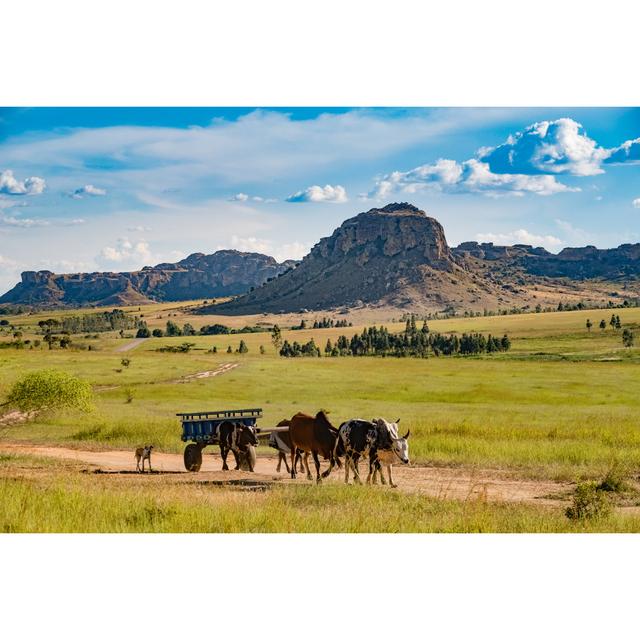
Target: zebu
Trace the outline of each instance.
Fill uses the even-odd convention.
[[[376,485],[376,474],[380,475],[381,483],[385,484],[384,475],[382,471],[382,464],[387,467],[390,487],[397,487],[392,478],[392,464],[399,461],[405,464],[409,464],[409,449],[408,440],[410,436],[410,430],[403,436],[398,436],[398,427],[399,419],[394,423],[390,423],[381,418],[374,420],[379,430],[389,434],[391,447],[387,448],[381,448],[376,451],[376,456],[374,460],[370,459],[370,471],[367,480],[367,484],[372,480]]]
[[[270,434],[269,438],[268,445],[278,451],[278,462],[276,470],[279,474],[283,461],[287,472],[290,473],[290,469],[286,457],[291,455],[291,440],[289,431],[275,431]],[[296,450],[295,462],[297,471],[298,464],[302,472],[303,468],[303,463],[300,451]],[[290,426],[290,420],[283,420],[276,425],[277,427]],[[310,479],[310,474],[307,460],[307,474]]]
[[[297,448],[305,453],[305,463],[310,452],[313,457],[316,469],[316,480],[319,484],[322,478],[326,478],[331,472],[334,466],[341,466],[339,459],[340,451],[334,452],[338,438],[338,431],[330,422],[324,411],[319,411],[315,417],[300,413],[294,415],[290,421],[289,431],[291,440],[291,478],[296,479],[295,459]],[[320,475],[319,454],[330,461],[328,469]],[[307,464],[308,479],[311,479],[308,468]]]
[[[345,484],[349,479],[349,467],[353,469],[355,483],[361,483],[358,467],[358,463],[361,457],[369,457],[369,472],[366,483],[376,482],[376,474],[379,473],[383,484],[386,484],[382,471],[382,463],[387,466],[391,486],[395,487],[392,478],[391,466],[397,459],[408,465],[408,442],[409,432],[403,437],[399,437],[397,423],[390,423],[382,419],[368,421],[357,419],[353,419],[342,424],[339,429],[339,441],[344,449],[345,455]]]
[[[249,468],[249,471],[253,472],[255,465],[255,450],[251,448],[258,445],[257,437],[253,427],[239,423],[235,423],[227,421],[220,424],[219,431],[219,443],[221,455],[223,462],[222,471],[230,470],[227,464],[227,457],[230,450],[233,454],[236,462],[236,466],[234,470],[239,470],[244,461]]]

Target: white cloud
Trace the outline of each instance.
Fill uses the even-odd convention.
[[[640,198],[637,198],[632,201],[632,204],[635,209],[636,208],[640,209]]]
[[[295,193],[286,198],[286,201],[295,203],[302,202],[321,202],[344,203],[348,201],[345,188],[339,185],[333,186],[328,184],[323,187],[316,185],[311,186],[304,190]]]
[[[231,243],[232,247],[240,251],[255,252],[271,256],[279,262],[289,259],[298,260],[304,257],[309,251],[312,246],[308,243],[304,243],[296,241],[278,246],[274,246],[271,241],[254,237],[239,237],[234,235],[231,239]]]
[[[522,174],[526,175],[566,173],[579,176],[586,176],[604,173],[600,165],[609,156],[610,151],[600,146],[585,134],[581,125],[570,118],[563,118],[553,121],[545,121],[533,124],[522,131],[508,137],[506,142],[496,147],[481,149],[478,154],[479,159],[487,163],[494,174]]]
[[[47,220],[41,219],[21,218],[13,216],[0,216],[0,225],[15,227],[28,228],[39,226],[47,226],[51,223]]]
[[[7,257],[0,254],[0,273],[8,273],[13,274],[18,265],[17,262]]]
[[[452,160],[439,159],[435,164],[421,166],[406,172],[394,172],[379,179],[369,197],[380,200],[399,190],[410,194],[422,189],[430,189],[450,193],[482,193],[489,196],[496,196],[508,194],[520,196],[526,193],[534,193],[538,195],[550,195],[562,192],[579,190],[560,183],[552,176],[544,175],[536,176],[516,174],[496,174],[490,171],[489,164],[473,159],[460,163]]]
[[[147,263],[151,260],[152,256],[149,245],[146,241],[142,240],[134,243],[125,237],[118,239],[115,246],[106,246],[101,250],[99,256],[95,259],[99,263],[109,265],[126,263],[138,265]]]
[[[532,233],[525,229],[518,229],[508,233],[482,233],[476,234],[476,241],[484,243],[491,242],[498,245],[503,245],[524,244],[536,246],[542,246],[548,249],[553,249],[563,245],[563,241],[556,237],[551,235],[539,235]]]
[[[41,194],[44,190],[46,185],[45,180],[39,177],[32,176],[22,181],[17,180],[14,176],[13,171],[6,170],[0,173],[0,193],[11,195],[34,195]]]
[[[76,189],[69,195],[75,199],[81,199],[87,196],[97,197],[100,196],[106,196],[107,192],[105,189],[99,188],[91,184],[87,184],[82,187]]]
[[[265,198],[261,196],[250,196],[245,193],[240,192],[227,199],[231,202],[246,202],[250,200],[254,202],[263,203],[272,203],[278,200],[271,198]]]
[[[558,228],[562,230],[565,238],[572,244],[582,246],[589,244],[593,244],[597,239],[589,232],[581,228],[576,227],[568,221],[560,219],[555,219],[554,221]]]
[[[618,164],[628,162],[635,163],[640,162],[640,138],[626,141],[618,147],[610,150],[610,153],[605,163]]]

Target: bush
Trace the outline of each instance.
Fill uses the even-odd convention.
[[[26,374],[13,385],[8,396],[8,402],[23,411],[53,410],[65,408],[71,408],[89,412],[92,408],[92,389],[89,383],[65,372],[52,369],[47,369]]]
[[[154,337],[158,337],[156,338],[163,337],[163,334],[164,336],[162,329],[157,328],[152,331],[153,338]]]
[[[598,519],[608,516],[611,512],[611,503],[606,491],[599,489],[599,485],[592,481],[578,484],[575,490],[573,500],[572,506],[566,509],[565,513],[568,518],[573,520]]]
[[[147,338],[151,337],[151,332],[145,322],[145,324],[139,328],[136,334],[136,338]]]
[[[600,483],[595,487],[600,491],[616,493],[623,493],[629,490],[629,486],[625,479],[623,471],[616,465],[613,465],[608,471]]]

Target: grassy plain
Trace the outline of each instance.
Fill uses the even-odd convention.
[[[92,350],[0,349],[0,399],[22,373],[47,367],[63,369],[89,381],[95,388],[95,410],[88,414],[69,413],[39,416],[33,421],[2,429],[0,436],[4,440],[54,444],[83,448],[124,448],[152,441],[159,450],[178,452],[183,448],[175,412],[261,406],[264,411],[263,427],[301,410],[310,413],[324,407],[335,424],[353,416],[401,418],[401,425],[411,429],[411,457],[414,462],[427,465],[480,467],[507,470],[516,477],[576,480],[601,477],[614,463],[636,476],[640,467],[640,348],[623,348],[620,331],[598,329],[599,319],[609,320],[612,310],[588,311],[440,320],[429,322],[432,331],[460,333],[474,331],[510,336],[513,348],[508,353],[464,358],[314,358],[284,359],[277,356],[267,333],[199,337],[150,339],[124,354],[116,350],[131,341],[103,333],[98,340],[75,339],[92,345]],[[562,514],[528,506],[478,504],[472,507],[414,496],[375,493],[375,489],[286,487],[263,494],[214,493],[215,514],[198,497],[187,499],[174,489],[112,487],[66,470],[46,479],[22,478],[2,479],[4,521],[21,530],[35,530],[39,509],[52,513],[44,530],[288,531],[360,530],[541,531],[572,530]],[[231,324],[225,317],[189,316],[165,304],[143,311],[162,325],[168,320]],[[283,332],[286,339],[304,342],[313,337],[322,350],[327,339],[361,330],[357,327]],[[118,508],[126,512],[128,499],[160,508],[136,523],[120,518]],[[640,340],[640,308],[613,310]],[[230,361],[240,366],[220,376],[184,381],[184,376],[211,370]],[[635,517],[614,517],[605,530],[639,530]],[[18,316],[9,320],[21,326],[26,338],[36,338],[34,316]],[[194,342],[197,346],[187,354],[160,353],[158,346]],[[358,504],[375,504],[384,509],[385,517],[374,522]],[[12,510],[30,492],[38,495],[18,518]],[[228,346],[235,350],[241,338],[248,344],[249,354],[225,353]],[[234,319],[238,327],[266,320],[254,316]],[[400,516],[408,511],[415,514],[407,524]],[[587,317],[595,324],[590,333],[584,328]],[[63,514],[76,513],[65,526]],[[132,361],[127,368],[120,363],[125,356]],[[399,331],[404,324],[386,325]],[[37,492],[43,481],[48,492]]]

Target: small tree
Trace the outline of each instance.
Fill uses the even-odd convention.
[[[588,331],[589,332],[590,332],[593,325],[593,324],[590,319],[587,319],[586,322],[586,327]]]
[[[196,331],[193,326],[189,323],[185,323],[182,329],[182,334],[186,336],[192,336],[196,335]]]
[[[260,345],[259,351],[260,349],[260,354],[263,355],[265,354],[265,350],[264,345]]]
[[[166,326],[166,335],[171,337],[178,336],[182,336],[182,331],[178,325],[174,321],[168,320]]]
[[[606,328],[606,321],[603,319],[602,319],[599,324],[600,329],[604,331]]]
[[[624,346],[628,348],[633,346],[634,342],[634,336],[633,332],[629,329],[624,329],[622,336],[622,341]]]
[[[247,353],[248,352],[248,348],[244,340],[240,340],[240,343],[238,349],[238,353],[243,354]]]
[[[149,338],[151,335],[151,333],[146,323],[147,322],[142,322],[138,329],[136,334],[136,338]]]
[[[271,340],[274,347],[279,352],[282,347],[283,342],[282,341],[282,335],[279,326],[275,324],[271,332]]]
[[[164,334],[162,329],[158,328],[157,328],[152,331],[152,333],[153,337],[157,337],[158,338],[163,337]]]
[[[26,374],[15,383],[9,392],[8,403],[14,405],[23,411],[55,410],[65,408],[71,408],[89,412],[92,408],[92,389],[89,383],[63,371],[47,369]]]
[[[121,359],[121,364],[124,368],[128,368],[130,364],[130,359],[125,357]]]
[[[615,329],[617,330],[621,329],[621,323],[620,316],[618,315],[616,315],[615,322]]]
[[[229,345],[227,351],[228,354],[234,353],[233,352],[231,345]]]

